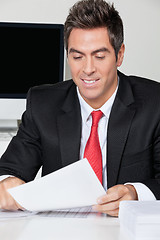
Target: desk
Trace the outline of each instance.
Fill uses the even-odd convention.
[[[119,219],[112,217],[103,217],[99,216],[90,218],[74,218],[68,217],[70,218],[54,217],[47,217],[36,215],[30,216],[4,220],[0,219],[0,240],[132,240],[122,234],[120,230]],[[0,148],[3,151],[9,143],[5,142],[4,146]]]
[[[113,217],[81,218],[63,218],[47,217],[32,215],[32,216],[14,219],[9,219],[2,221],[0,219],[0,239],[5,240],[131,240],[122,234],[120,230],[119,219]]]

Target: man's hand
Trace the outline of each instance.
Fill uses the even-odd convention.
[[[0,209],[10,210],[14,210],[23,209],[12,197],[8,192],[7,189],[18,186],[19,185],[26,183],[22,180],[16,177],[9,177],[1,181],[0,182]]]
[[[137,191],[136,193],[135,187],[129,184],[125,184],[127,185],[116,185],[108,189],[106,194],[97,200],[98,204],[93,206],[93,209],[99,212],[105,213],[112,216],[118,216],[119,210],[119,205],[120,201],[125,200],[138,200]]]

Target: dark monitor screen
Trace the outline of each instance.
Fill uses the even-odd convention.
[[[1,77],[0,98],[25,98],[27,92],[30,87],[37,85],[54,83],[58,82],[63,81],[64,55],[63,32],[63,24],[31,23],[26,23],[0,22],[0,71]]]

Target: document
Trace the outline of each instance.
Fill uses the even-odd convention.
[[[125,200],[120,202],[119,213],[120,225],[122,230],[128,237],[128,235],[133,238],[131,239],[138,240],[156,240],[160,239],[160,202],[159,200],[155,201],[129,201]]]
[[[24,208],[29,211],[34,211],[38,212],[45,211],[51,211],[59,209],[74,208],[80,207],[91,206],[97,203],[97,198],[105,194],[105,191],[94,172],[87,159],[82,159],[61,169],[54,172],[43,177],[19,186],[7,190],[17,202]]]
[[[106,218],[107,216],[107,214],[102,213],[93,211],[91,206],[88,207],[74,208],[54,210],[45,212],[38,212],[35,214],[39,217],[46,217],[63,218]]]
[[[4,210],[0,209],[0,220],[4,220],[10,218],[16,218],[27,217],[32,215],[36,213],[33,212],[27,211],[18,210],[14,211],[8,210]]]

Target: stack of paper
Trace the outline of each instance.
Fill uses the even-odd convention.
[[[121,201],[120,203],[119,214],[120,224],[122,231],[123,232],[131,237],[131,239],[138,240],[159,240],[160,238],[160,201]]]

